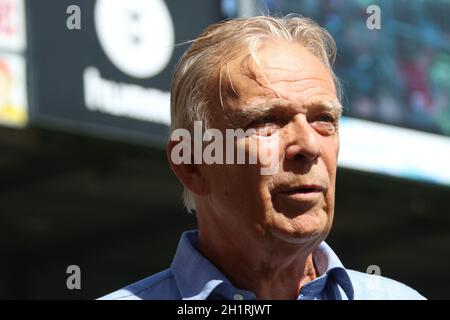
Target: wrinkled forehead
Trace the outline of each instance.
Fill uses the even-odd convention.
[[[262,44],[255,54],[244,51],[237,57],[221,66],[219,73],[218,103],[225,114],[240,110],[243,106],[255,104],[256,100],[261,101],[277,98],[292,102],[297,105],[307,103],[312,99],[328,100],[334,103],[336,96],[336,90],[331,71],[320,60],[300,44],[284,42],[275,42]]]

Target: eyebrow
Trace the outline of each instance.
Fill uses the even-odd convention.
[[[284,111],[287,114],[295,114],[295,109],[287,109],[293,105],[293,103],[287,100],[278,98],[264,102],[254,103],[249,105],[243,110],[232,113],[228,118],[228,124],[235,128],[243,128],[253,121],[269,115],[273,115],[276,110]],[[302,105],[302,108],[307,109],[318,108],[335,114],[339,119],[343,109],[341,105],[337,100],[335,101],[327,99],[318,99]]]
[[[322,99],[318,99],[310,102],[304,105],[304,107],[309,108],[316,108],[318,107],[325,111],[331,112],[336,114],[339,118],[343,112],[343,108],[341,104],[336,100]]]

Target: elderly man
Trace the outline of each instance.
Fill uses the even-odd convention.
[[[259,17],[232,20],[210,26],[194,41],[177,66],[173,79],[171,109],[172,120],[171,133],[180,128],[193,133],[194,121],[201,121],[204,129],[213,128],[223,133],[229,129],[250,131],[233,142],[249,156],[257,157],[256,163],[243,163],[192,161],[181,162],[174,158],[174,150],[180,142],[172,139],[168,143],[169,159],[173,170],[185,188],[184,199],[188,211],[196,210],[199,231],[190,231],[183,234],[171,267],[166,270],[104,297],[104,299],[310,299],[424,299],[416,291],[396,281],[346,269],[332,250],[324,241],[331,228],[334,214],[336,169],[339,149],[339,134],[338,125],[341,112],[339,83],[332,70],[332,63],[335,56],[335,44],[329,33],[307,18],[289,15],[283,18]],[[265,151],[277,155],[272,174],[261,174],[261,156]],[[255,140],[260,147],[269,137],[276,137],[276,143],[257,150],[250,148],[250,142]],[[187,158],[196,158],[193,151]],[[229,150],[223,146],[225,157]]]

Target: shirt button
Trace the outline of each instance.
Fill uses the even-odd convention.
[[[244,300],[244,299],[243,295],[237,293],[237,294],[234,295],[234,300]]]

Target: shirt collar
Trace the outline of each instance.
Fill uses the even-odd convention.
[[[171,265],[171,270],[180,291],[182,299],[202,300],[207,299],[216,288],[221,287],[233,288],[234,292],[239,294],[248,299],[255,298],[254,294],[247,291],[236,289],[219,269],[198,251],[198,230],[191,230],[183,233],[180,240],[174,259]],[[302,289],[302,294],[308,295],[312,295],[323,290],[329,281],[334,281],[341,287],[348,299],[353,299],[353,287],[346,271],[339,259],[330,247],[323,241],[313,253],[313,258],[319,277],[305,285]]]
[[[198,251],[198,231],[194,230],[184,232],[181,237],[175,256],[171,266],[171,270],[180,291],[182,299],[195,300],[205,300],[216,288],[222,284],[232,285],[222,272]]]
[[[340,292],[338,288],[339,286],[346,296],[347,299],[354,300],[354,290],[349,276],[343,264],[328,244],[323,241],[316,249],[313,253],[313,259],[316,270],[319,276],[314,280],[306,284],[301,291],[301,295],[314,296],[318,296],[325,288],[328,284],[334,299],[339,298]]]

